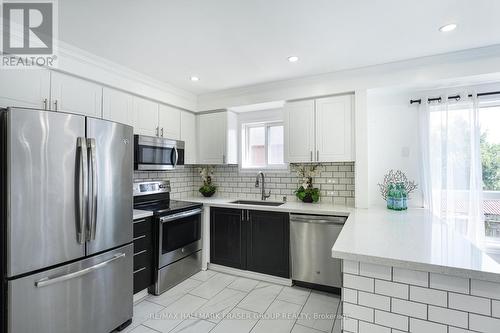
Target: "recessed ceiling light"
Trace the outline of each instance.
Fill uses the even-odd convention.
[[[457,24],[453,23],[449,24],[443,26],[439,28],[439,31],[444,32],[449,32],[455,30],[457,28]]]
[[[290,56],[289,58],[288,56],[288,61],[294,63],[292,62],[297,62],[299,59],[299,57],[295,56]]]
[[[199,77],[195,76],[191,76],[190,79],[190,80],[195,82],[198,81],[199,81]]]

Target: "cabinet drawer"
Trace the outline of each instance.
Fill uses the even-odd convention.
[[[145,249],[134,253],[134,257],[133,264],[134,270],[136,270],[140,268],[145,266],[150,267],[152,264],[152,253],[149,249]]]
[[[149,233],[153,232],[152,231],[152,223],[153,223],[150,218],[145,218],[147,219],[139,219],[134,221],[133,225],[133,229],[134,237],[136,237],[142,234]]]
[[[152,239],[151,234],[143,234],[136,237],[134,237],[134,253],[136,253],[144,250],[148,250],[152,249],[152,245],[153,240]]]
[[[153,278],[152,271],[151,267],[145,266],[147,267],[143,267],[136,269],[134,269],[133,280],[133,292],[134,294],[138,292],[147,288],[153,284]]]

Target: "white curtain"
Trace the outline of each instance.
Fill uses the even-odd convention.
[[[484,223],[482,189],[482,178],[480,146],[480,131],[477,98],[470,98],[464,93],[465,97],[459,100],[448,100],[447,96],[443,96],[440,102],[426,103],[427,99],[423,99],[419,112],[419,121],[422,162],[422,189],[424,197],[424,205],[441,218],[457,231],[478,245],[482,246],[485,232]]]

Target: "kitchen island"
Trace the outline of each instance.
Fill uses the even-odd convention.
[[[441,332],[445,333],[482,332],[500,332],[500,265],[485,252],[451,229],[425,209],[411,209],[402,213],[383,209],[353,209],[339,237],[332,248],[332,257],[343,259],[343,301],[344,331],[357,333],[376,332]]]

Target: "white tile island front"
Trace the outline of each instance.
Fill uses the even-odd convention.
[[[463,333],[474,332],[500,332],[500,265],[485,252],[455,232],[425,209],[412,209],[402,212],[398,212],[381,209],[354,209],[350,215],[339,237],[332,248],[332,256],[343,260],[343,286],[342,291],[344,332],[364,333],[373,332],[423,332]]]

